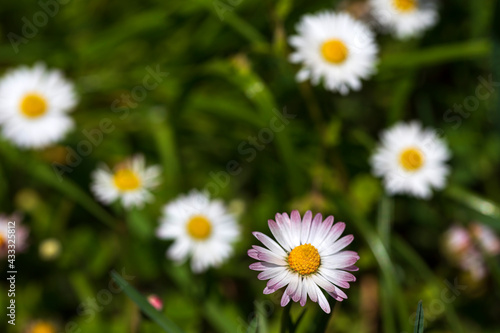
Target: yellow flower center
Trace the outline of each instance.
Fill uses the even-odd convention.
[[[408,171],[415,171],[419,169],[423,166],[424,162],[424,156],[420,149],[416,148],[408,148],[403,151],[400,156],[400,163],[403,168]]]
[[[325,60],[331,63],[335,64],[339,64],[343,63],[346,59],[348,55],[348,50],[344,43],[337,39],[332,39],[323,43],[321,47],[321,52]]]
[[[417,0],[393,0],[393,4],[396,9],[401,12],[410,12],[415,10],[417,6]]]
[[[293,248],[288,257],[288,263],[291,269],[302,275],[308,275],[316,272],[320,266],[321,260],[318,250],[310,244],[304,244]]]
[[[33,325],[33,326],[30,332],[31,333],[55,333],[56,331],[55,327],[49,323],[44,322],[40,322]]]
[[[141,184],[141,182],[139,178],[135,172],[129,169],[119,169],[114,175],[113,179],[116,186],[119,190],[124,191],[128,191],[135,190],[139,188]]]
[[[45,99],[41,96],[35,93],[31,93],[26,95],[21,102],[20,106],[22,114],[29,118],[37,118],[45,114],[47,110],[47,103]]]
[[[209,220],[205,217],[201,215],[195,215],[188,221],[187,226],[187,230],[189,235],[193,238],[198,240],[202,240],[207,239],[210,235],[212,230],[212,226]]]

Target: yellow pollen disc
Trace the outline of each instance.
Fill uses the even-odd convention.
[[[212,226],[210,222],[206,217],[199,215],[195,215],[188,221],[187,226],[187,230],[189,235],[194,238],[199,240],[203,240],[208,238],[211,234]]]
[[[335,64],[339,64],[343,63],[346,59],[348,55],[348,50],[344,43],[337,39],[332,39],[323,43],[321,47],[321,52],[325,60],[331,63]]]
[[[113,178],[115,185],[119,190],[124,191],[128,191],[135,190],[139,188],[141,184],[141,182],[139,178],[135,172],[129,169],[120,169],[114,174]]]
[[[400,163],[403,168],[408,171],[415,171],[419,169],[423,166],[424,162],[424,156],[420,149],[416,148],[408,148],[401,153],[400,158]]]
[[[6,243],[6,239],[1,233],[0,236],[0,248],[2,248],[7,242]]]
[[[43,322],[39,322],[33,326],[30,332],[33,333],[55,333],[56,331],[53,325]]]
[[[47,110],[47,103],[45,99],[41,96],[37,94],[27,94],[21,101],[20,107],[22,114],[30,118],[37,118],[45,114]]]
[[[396,9],[401,12],[410,12],[416,9],[417,5],[417,0],[393,0],[393,4]]]
[[[310,244],[304,244],[293,248],[288,257],[288,263],[291,269],[302,275],[308,275],[316,272],[320,266],[321,260],[318,250]]]

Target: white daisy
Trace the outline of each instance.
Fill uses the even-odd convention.
[[[240,231],[233,215],[229,213],[223,203],[218,200],[211,200],[206,193],[191,191],[188,195],[182,196],[164,207],[160,225],[157,230],[157,237],[164,239],[175,239],[174,243],[167,252],[167,256],[179,263],[184,262],[190,255],[192,271],[196,273],[204,271],[211,266],[217,267],[230,256],[233,250],[232,244],[239,238]]]
[[[18,146],[24,148],[42,148],[57,141],[61,140],[74,125],[73,120],[66,114],[76,105],[77,99],[73,85],[65,79],[60,71],[56,70],[48,71],[42,63],[30,68],[23,66],[17,69],[7,72],[0,82],[0,121],[3,136]]]
[[[371,0],[370,3],[372,7],[374,16],[381,26],[389,31],[398,38],[403,39],[420,35],[425,30],[433,26],[437,22],[438,16],[434,2],[423,0]]]
[[[357,21],[345,13],[323,12],[316,15],[305,15],[296,28],[298,35],[290,36],[289,43],[295,48],[295,52],[291,54],[290,61],[294,63],[302,63],[303,67],[297,74],[297,81],[303,81],[309,79],[315,85],[319,84],[322,78],[326,89],[346,95],[350,89],[358,91],[361,87],[361,79],[366,79],[374,72],[378,49],[372,31],[362,23]]]
[[[269,227],[277,242],[259,231],[253,233],[256,238],[263,243],[266,247],[255,246],[247,252],[250,257],[260,261],[250,265],[250,269],[262,272],[257,276],[261,280],[269,280],[263,294],[270,294],[287,285],[281,300],[281,306],[286,306],[291,299],[295,302],[300,302],[301,306],[305,305],[308,297],[314,302],[318,302],[320,306],[326,313],[330,313],[330,306],[320,287],[336,300],[341,301],[348,296],[338,287],[349,288],[349,283],[356,280],[353,274],[346,271],[355,271],[359,269],[354,265],[359,259],[358,253],[351,251],[341,251],[353,241],[353,235],[348,235],[340,238],[345,228],[345,223],[341,222],[333,224],[334,220],[333,216],[329,216],[323,222],[321,213],[314,217],[310,210],[306,212],[302,220],[298,211],[293,210],[290,217],[285,213],[276,215],[276,221],[268,220]]]
[[[383,178],[386,190],[389,194],[404,193],[426,199],[430,198],[432,194],[432,188],[439,189],[444,188],[449,169],[445,162],[450,157],[450,153],[444,141],[439,138],[434,130],[421,128],[420,123],[414,121],[409,123],[399,123],[382,133],[381,142],[371,159],[372,168],[375,175]]]
[[[103,203],[108,204],[120,198],[125,209],[135,206],[141,208],[147,202],[151,202],[154,198],[150,191],[159,185],[161,169],[157,165],[146,167],[144,156],[140,155],[136,155],[120,164],[115,167],[114,171],[110,171],[107,166],[100,167],[92,173],[93,182],[91,186],[92,190],[97,198]]]

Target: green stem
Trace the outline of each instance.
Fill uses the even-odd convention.
[[[390,238],[391,224],[393,209],[393,199],[387,196],[388,195],[383,195],[379,203],[378,212],[378,221],[377,225],[378,233],[382,242],[389,253],[390,250]]]
[[[160,112],[155,110],[151,112],[150,122],[157,149],[162,161],[164,181],[171,197],[175,196],[179,192],[180,170],[180,165],[177,152],[174,133],[172,128],[170,125],[168,117],[164,117]],[[166,112],[166,110],[162,110],[161,111]]]

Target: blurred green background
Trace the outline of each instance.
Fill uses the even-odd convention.
[[[246,250],[257,242],[250,233],[255,230],[270,234],[266,223],[277,212],[311,209],[347,223],[347,232],[357,236],[349,249],[360,252],[358,279],[347,292],[349,299],[335,306],[327,332],[410,332],[417,301],[423,300],[427,323],[426,332],[500,332],[500,281],[498,256],[488,261],[490,273],[483,281],[473,281],[442,254],[442,234],[454,223],[466,225],[477,220],[500,231],[500,208],[484,209],[488,202],[500,204],[500,86],[469,115],[445,112],[474,94],[481,78],[500,81],[500,26],[497,0],[468,1],[448,0],[440,2],[440,22],[421,38],[402,42],[384,34],[377,37],[381,51],[378,73],[358,91],[344,97],[294,80],[298,67],[289,63],[286,37],[295,33],[294,27],[303,14],[341,7],[355,10],[367,5],[361,1],[251,1],[247,0],[141,1],[57,1],[57,14],[33,19],[44,7],[33,0],[3,1],[0,7],[0,72],[19,65],[43,62],[50,68],[60,68],[76,86],[81,100],[73,114],[77,127],[61,144],[38,152],[18,150],[2,139],[0,143],[0,212],[20,212],[30,231],[28,252],[17,255],[17,326],[7,328],[5,315],[0,323],[1,331],[24,332],[34,320],[49,320],[62,332],[160,332],[159,327],[142,315],[135,304],[122,293],[114,294],[108,305],[98,304],[94,312],[82,315],[82,305],[109,287],[111,269],[136,277],[130,283],[145,295],[155,293],[164,300],[164,313],[187,332],[246,332],[258,312],[259,332],[279,332],[281,309],[278,295],[262,295],[264,284],[250,269]],[[164,256],[169,244],[153,237],[162,205],[193,188],[201,189],[218,178],[232,159],[241,163],[242,173],[231,177],[218,194],[238,217],[244,231],[233,256],[222,268],[194,276],[187,265],[176,266]],[[428,202],[405,197],[385,198],[380,181],[372,176],[368,161],[381,131],[399,120],[420,119],[425,125],[439,129],[453,152],[448,188]],[[157,191],[155,203],[127,214],[116,205],[106,209],[95,203],[89,190],[90,174],[101,161],[112,165],[139,151],[145,154],[148,162],[163,165],[163,183]],[[78,143],[106,117],[116,127],[60,182],[50,166],[55,162],[64,164],[69,149],[77,149]],[[250,160],[250,154],[241,154],[241,146],[268,126],[271,119],[284,109],[297,116]],[[165,73],[156,88],[148,91],[143,100],[130,103],[125,100],[152,69]],[[299,332],[314,332],[326,317],[317,305],[309,301]],[[39,245],[49,237],[61,241],[61,254],[49,261],[40,256]],[[443,302],[443,290],[456,278],[467,287],[452,302]],[[7,281],[2,277],[1,309],[7,307]],[[379,232],[385,217],[393,220],[390,235]],[[13,47],[11,33],[27,37]],[[296,303],[291,311],[295,319],[302,310]],[[27,21],[34,25],[36,32],[24,27]],[[5,277],[5,259],[0,266]]]

